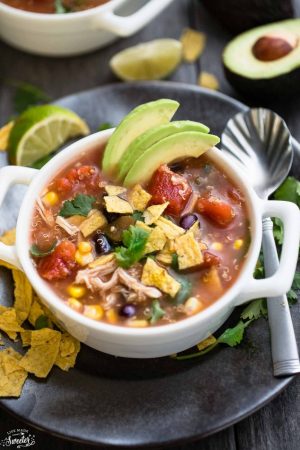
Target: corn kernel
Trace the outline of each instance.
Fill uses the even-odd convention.
[[[59,199],[59,197],[57,193],[53,191],[49,191],[43,198],[43,202],[47,207],[53,206],[58,203]]]
[[[75,260],[79,265],[84,266],[90,263],[94,260],[92,253],[82,254],[78,249],[75,254]]]
[[[68,294],[73,298],[78,299],[82,297],[86,294],[86,288],[83,286],[70,285],[67,289]]]
[[[76,311],[81,313],[82,311],[83,313],[83,306],[81,302],[75,298],[69,298],[67,302],[68,306],[69,306]]]
[[[113,324],[117,323],[118,319],[118,316],[115,310],[115,309],[112,308],[110,309],[106,312],[106,317],[109,323]]]
[[[192,315],[197,313],[203,309],[204,307],[203,303],[197,298],[195,297],[191,297],[185,302],[184,307],[184,309],[187,315]]]
[[[86,241],[83,241],[78,244],[78,249],[80,253],[85,254],[90,253],[92,251],[92,247],[90,243]]]
[[[131,327],[140,328],[148,327],[149,323],[147,320],[131,320],[126,323]]]
[[[85,305],[84,308],[84,315],[92,319],[97,320],[101,320],[103,316],[104,312],[102,307],[99,305]]]
[[[213,250],[220,251],[223,249],[223,244],[220,242],[214,242],[211,247]]]
[[[233,247],[235,250],[239,250],[242,247],[244,243],[243,239],[239,239],[235,240],[235,241],[233,245]]]

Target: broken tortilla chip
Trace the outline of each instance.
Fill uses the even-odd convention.
[[[14,228],[10,230],[7,230],[0,238],[0,242],[1,242],[7,245],[14,245],[16,240],[16,229]]]
[[[23,356],[15,352],[11,347],[0,352],[0,397],[19,397],[21,394],[22,388],[26,379],[28,374],[26,370],[20,366],[20,361]]]
[[[197,344],[197,347],[199,351],[201,351],[205,349],[218,341],[217,340],[213,335],[210,335],[204,340]]]
[[[180,40],[182,44],[182,48],[183,56],[184,61],[191,63],[195,62],[197,58],[201,55],[205,47],[206,39],[206,35],[203,33],[196,30],[189,28],[183,30]]]
[[[46,328],[39,330],[34,330],[31,334],[31,346],[30,348],[20,361],[20,366],[24,368],[24,369],[38,377],[43,378],[47,377],[53,366],[57,358],[59,350],[61,338],[61,332]]]
[[[17,318],[20,324],[21,324],[28,318],[30,311],[33,298],[33,291],[32,287],[27,278],[25,274],[19,270],[13,268],[12,273],[15,285],[14,294],[15,297],[14,308],[16,311]]]
[[[214,90],[218,90],[219,88],[219,83],[217,78],[213,74],[206,72],[202,71],[204,72],[201,72],[198,78],[198,84],[202,87],[203,87]]]
[[[12,308],[8,308],[1,306],[0,311],[0,330],[5,332],[9,337],[10,339],[15,340],[16,340],[17,336],[17,332],[19,332],[23,331],[23,329],[20,325],[17,319],[16,311]]]
[[[80,342],[76,339],[67,333],[63,333],[61,339],[58,356],[57,357],[55,363],[61,370],[67,371],[75,366],[77,356],[80,350]]]

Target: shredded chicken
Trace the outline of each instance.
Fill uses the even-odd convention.
[[[55,224],[55,220],[52,212],[50,209],[46,209],[40,197],[38,197],[36,201],[37,205],[37,210],[39,214],[44,221],[49,227],[53,227]]]
[[[119,279],[121,283],[125,284],[128,288],[140,294],[153,298],[158,298],[162,296],[162,294],[157,288],[145,286],[145,285],[135,278],[131,276],[124,270],[120,268],[118,269],[117,270],[119,275]]]
[[[79,228],[76,226],[69,223],[66,219],[61,216],[57,216],[56,220],[56,224],[60,226],[63,229],[71,236],[75,235],[79,232]]]
[[[110,287],[110,284],[105,284],[108,282],[101,280],[100,276],[108,275],[115,271],[117,265],[115,259],[105,264],[100,265],[93,268],[89,268],[79,271],[78,271],[75,282],[78,284],[82,284],[85,283],[87,287],[93,291],[102,289],[106,290],[113,286],[114,282]]]

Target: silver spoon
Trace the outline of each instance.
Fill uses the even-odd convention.
[[[222,149],[235,159],[237,164],[245,173],[260,198],[267,199],[281,184],[288,174],[292,164],[293,156],[292,138],[284,120],[271,110],[260,108],[256,109],[252,108],[243,113],[239,113],[229,120],[222,135]],[[267,299],[269,325],[271,336],[271,345],[274,376],[290,376],[300,372],[300,363],[293,325],[286,295]],[[263,223],[263,248],[265,273],[267,277],[275,273],[278,266],[278,255],[272,231],[273,225],[271,218],[264,218]]]

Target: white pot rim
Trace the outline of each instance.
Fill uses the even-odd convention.
[[[198,323],[199,327],[211,317],[217,315],[225,308],[230,306],[235,307],[234,300],[240,293],[251,277],[257,260],[261,242],[261,202],[250,185],[236,170],[232,161],[217,149],[212,149],[207,152],[208,157],[214,160],[218,160],[225,168],[225,172],[241,189],[245,197],[250,223],[251,242],[247,255],[237,279],[223,296],[201,312],[189,318],[184,319],[175,323],[140,329],[108,324],[92,320],[73,310],[60,299],[51,288],[48,283],[39,276],[29,255],[29,240],[30,228],[33,210],[36,199],[43,189],[62,167],[77,159],[83,151],[105,143],[111,134],[113,130],[106,130],[91,135],[76,142],[58,154],[42,168],[32,181],[23,200],[17,222],[16,243],[17,254],[25,273],[36,292],[42,297],[50,309],[65,316],[89,329],[100,331],[103,335],[136,338],[143,337],[147,339],[163,336],[170,334],[170,340],[176,334],[194,328]]]

